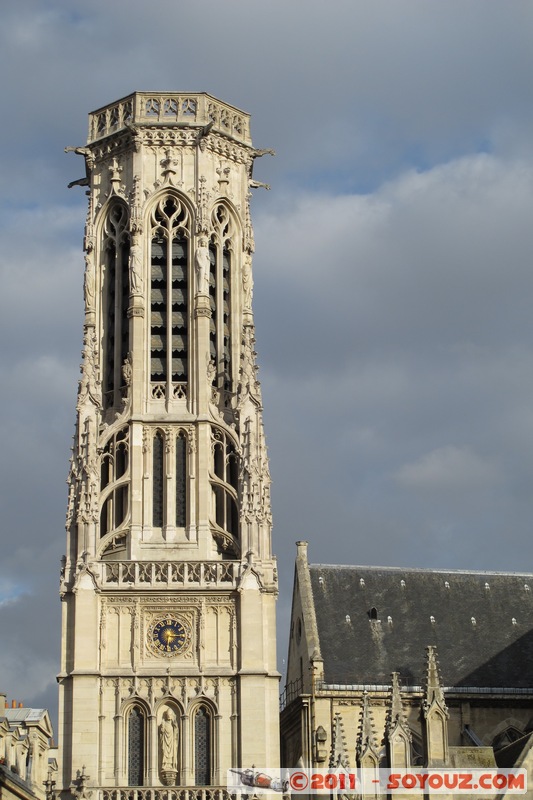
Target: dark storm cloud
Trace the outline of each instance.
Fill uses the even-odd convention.
[[[82,235],[85,211],[83,190],[63,188],[84,173],[82,158],[63,155],[63,146],[84,144],[88,112],[136,89],[186,89],[207,91],[250,112],[255,144],[278,149],[277,158],[257,161],[255,177],[272,183],[273,191],[254,195],[257,339],[274,485],[275,549],[280,559],[282,624],[287,618],[295,539],[309,538],[311,560],[451,567],[521,568],[530,549],[533,351],[531,346],[532,90],[531,6],[527,3],[473,2],[308,2],[216,0],[188,4],[157,0],[148,5],[127,0],[19,0],[5,3],[0,34],[3,121],[0,154],[0,259],[2,302],[2,549],[0,557],[0,689],[27,702],[54,705],[59,636],[58,561],[64,547],[65,485],[81,344]],[[32,640],[21,633],[38,626],[38,666]]]

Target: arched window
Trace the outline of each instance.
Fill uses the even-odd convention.
[[[213,459],[211,471],[211,483],[213,495],[214,514],[212,520],[214,537],[223,552],[234,555],[238,552],[239,526],[238,499],[238,480],[239,468],[238,457],[234,443],[228,435],[220,429],[212,427],[212,439]]]
[[[197,709],[194,719],[194,748],[195,770],[195,785],[200,786],[207,786],[211,785],[212,743],[212,717],[209,709],[202,705]]]
[[[111,531],[120,527],[127,517],[129,505],[129,428],[123,428],[117,432],[108,440],[103,449],[100,464],[100,489],[103,497],[100,516],[100,537],[104,536]]]
[[[209,295],[212,315],[210,325],[210,357],[216,367],[213,382],[216,387],[228,391],[232,391],[231,336],[231,270],[233,226],[229,211],[223,204],[219,204],[214,210],[212,216],[212,225],[214,230],[209,247],[210,259]]]
[[[424,750],[422,738],[420,734],[410,729],[411,737],[411,751],[410,756],[412,765],[416,765],[418,766],[424,764]]]
[[[104,270],[103,279],[103,391],[104,406],[107,408],[121,404],[123,387],[122,368],[129,351],[129,321],[127,315],[129,300],[129,262],[130,244],[127,229],[128,215],[124,203],[116,202],[110,208],[105,221],[103,235]]]
[[[128,786],[140,786],[144,785],[145,745],[145,717],[142,710],[139,706],[133,706],[128,717],[127,767],[128,773]]]
[[[150,322],[150,348],[151,352],[150,371],[153,398],[183,397],[183,385],[188,381],[188,285],[189,231],[190,223],[188,211],[176,197],[166,197],[160,201],[152,214]]]

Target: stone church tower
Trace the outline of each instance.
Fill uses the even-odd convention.
[[[61,576],[63,623],[59,732],[61,759],[58,786],[66,797],[118,800],[135,797],[130,787],[144,787],[142,798],[164,797],[160,787],[188,787],[179,798],[204,796],[192,787],[225,786],[227,768],[278,764],[278,679],[275,648],[276,565],[271,550],[270,482],[254,347],[251,258],[254,247],[249,204],[254,159],[265,152],[252,148],[248,115],[205,94],[136,93],[90,114],[88,146],[70,149],[85,157],[86,177],[72,183],[87,186],[88,210],[85,234],[85,312],[83,356],[72,461],[68,480],[67,549]]]

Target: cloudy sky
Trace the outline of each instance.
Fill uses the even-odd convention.
[[[281,565],[280,628],[287,628],[296,539],[309,540],[311,561],[533,572],[533,263],[533,6],[526,0],[329,0],[196,0],[3,0],[0,30],[1,105],[3,120],[0,133],[1,411],[0,690],[28,704],[55,706],[59,650],[58,570],[65,543],[66,478],[81,348],[84,190],[65,186],[83,174],[83,161],[62,148],[85,143],[88,112],[136,90],[204,90],[251,113],[254,144],[278,151],[256,163],[255,177],[272,185],[272,191],[256,190],[253,205],[256,239],[254,299],[267,431],[274,486],[275,549]]]

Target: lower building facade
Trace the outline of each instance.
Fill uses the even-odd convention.
[[[286,768],[300,765],[322,768],[508,768],[530,765],[533,727],[533,575],[309,564],[306,542],[298,542],[290,633],[287,683],[282,699],[281,726],[281,762]]]

